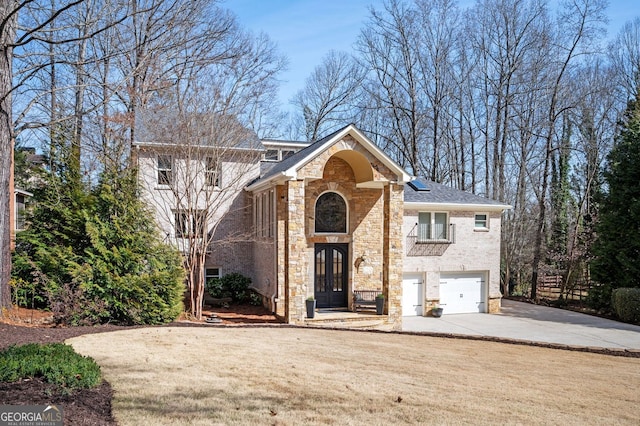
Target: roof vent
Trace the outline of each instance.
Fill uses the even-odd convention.
[[[419,191],[429,191],[429,189],[426,185],[426,184],[419,180],[414,180],[409,182],[408,181],[408,185],[412,187],[414,190]]]

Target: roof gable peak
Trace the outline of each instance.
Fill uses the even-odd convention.
[[[352,123],[341,128],[311,144],[285,160],[275,165],[263,176],[246,188],[251,191],[289,180],[298,178],[298,174],[302,168],[339,143],[341,149],[336,149],[332,155],[336,155],[352,165],[358,163],[361,169],[364,155],[359,152],[359,147],[392,172],[395,176],[395,181],[401,183],[407,182],[412,178],[409,174],[389,157],[362,132]],[[360,180],[359,186],[379,186],[385,184],[380,181],[374,182],[373,179],[367,181],[365,175],[371,177],[372,173],[359,170]],[[374,166],[365,159],[370,169]]]

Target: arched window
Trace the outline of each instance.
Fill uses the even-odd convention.
[[[315,209],[315,233],[347,233],[347,206],[345,201],[338,193],[332,192],[326,192],[317,199]]]

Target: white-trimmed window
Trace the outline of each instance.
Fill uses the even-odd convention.
[[[262,199],[261,195],[254,195],[254,229],[256,237],[260,237],[262,230]]]
[[[209,282],[209,280],[222,278],[221,277],[221,268],[217,267],[213,267],[209,268],[205,268],[205,278],[206,282]]]
[[[184,210],[178,210],[174,212],[175,216],[175,237],[178,238],[192,238],[190,237],[200,238],[205,235],[206,225],[206,212],[203,210],[194,211]]]
[[[220,187],[220,168],[218,163],[214,157],[206,157],[206,169],[205,171],[206,185],[212,187]]]
[[[448,214],[444,212],[419,212],[417,243],[438,240],[449,240],[449,229]]]
[[[254,198],[254,203],[255,207],[254,212],[255,236],[261,238],[270,238],[274,236],[275,232],[275,208],[274,191],[270,190],[256,195]]]
[[[291,156],[296,152],[292,150],[284,150],[282,151],[281,152],[281,160],[284,160]]]
[[[486,213],[476,213],[474,217],[474,229],[479,230],[485,230],[489,229],[489,215]]]
[[[158,160],[158,170],[157,181],[158,185],[169,186],[173,181],[173,160],[171,155],[158,155],[157,162]]]

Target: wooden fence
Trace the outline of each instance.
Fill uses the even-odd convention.
[[[563,277],[560,275],[547,275],[538,280],[537,293],[538,298],[543,298],[551,300],[558,300],[561,294]],[[585,300],[591,287],[591,284],[589,280],[582,280],[565,288],[565,293],[564,297],[569,300],[581,301]]]

